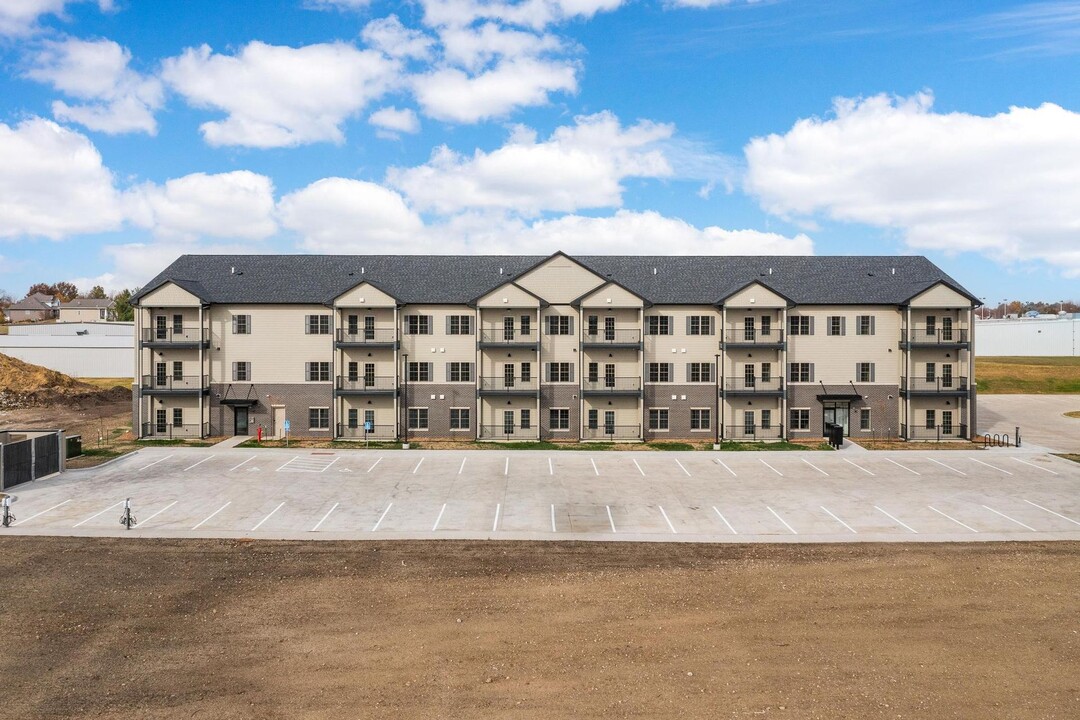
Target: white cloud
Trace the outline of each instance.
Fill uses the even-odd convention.
[[[45,15],[53,15],[62,16],[66,6],[87,0],[3,0],[0,4],[0,36],[7,35],[16,36],[28,34],[36,29],[36,24],[39,18]],[[111,11],[114,5],[113,0],[97,0],[97,4],[102,11]]]
[[[99,232],[118,228],[124,219],[120,198],[113,184],[113,178],[95,147],[85,136],[44,119],[33,118],[13,127],[0,123],[0,215],[0,237],[39,236],[57,240],[74,234]]]
[[[715,7],[737,4],[755,4],[767,2],[771,0],[666,0],[665,4],[670,7],[675,8],[705,9]]]
[[[388,173],[388,182],[403,191],[417,207],[445,214],[469,208],[500,209],[531,215],[546,211],[572,211],[583,208],[620,206],[622,202],[622,180],[631,177],[667,177],[673,173],[670,166],[655,144],[672,136],[673,126],[646,121],[624,128],[615,116],[607,112],[576,118],[575,125],[557,129],[547,141],[539,142],[531,131],[520,127],[504,146],[489,153],[478,150],[470,157],[460,155],[444,146],[436,150],[427,164],[411,168],[392,168]]]
[[[399,64],[374,50],[361,50],[344,43],[318,44],[295,48],[268,45],[257,41],[249,43],[234,56],[214,54],[208,46],[186,50],[181,56],[168,59],[163,63],[163,78],[194,106],[223,110],[227,115],[226,119],[204,123],[200,128],[210,145],[237,145],[267,148],[293,146],[324,141],[343,142],[342,123],[397,84]]]
[[[416,133],[421,129],[416,113],[410,108],[401,109],[391,106],[376,110],[369,118],[369,123],[373,125],[393,132]]]
[[[315,10],[326,10],[355,11],[364,9],[370,4],[370,0],[304,0],[303,5],[305,8]]]
[[[443,49],[443,56],[448,63],[476,72],[498,58],[535,57],[562,49],[563,42],[555,36],[502,28],[493,22],[487,22],[478,27],[461,27],[453,26],[440,29],[439,34]]]
[[[468,25],[479,20],[495,20],[505,24],[531,28],[539,30],[558,22],[576,19],[589,19],[598,13],[614,10],[623,4],[624,0],[525,0],[521,2],[501,2],[497,0],[422,0],[425,24],[432,27]]]
[[[101,253],[112,262],[112,269],[98,275],[68,279],[80,288],[88,288],[101,284],[109,294],[123,289],[141,287],[183,254],[199,254],[210,255],[219,254],[242,255],[258,254],[267,250],[256,245],[234,243],[230,244],[169,241],[171,242],[129,243],[105,246]]]
[[[164,185],[149,183],[133,188],[128,194],[128,215],[133,224],[153,230],[157,236],[189,241],[202,237],[234,238],[259,241],[278,231],[274,216],[275,205],[273,184],[268,177],[248,171],[235,171],[216,175],[197,173],[166,181]]]
[[[127,49],[110,40],[88,41],[69,38],[61,41],[46,41],[36,55],[25,75],[38,81],[48,83],[65,95],[89,102],[75,106],[59,100],[53,103],[53,114],[57,119],[81,124],[91,129],[108,133],[143,132],[155,134],[157,129],[154,113],[163,104],[164,94],[161,82],[155,78],[141,75],[130,68],[131,55]]]
[[[989,117],[960,113],[939,114],[932,111],[932,95],[922,94],[902,100],[882,95],[861,100],[837,99],[833,118],[799,120],[788,133],[753,139],[745,149],[748,168],[745,186],[769,212],[784,216],[811,216],[820,212],[834,219],[902,230],[910,248],[978,252],[1004,262],[1043,260],[1062,269],[1068,276],[1080,276],[1080,115],[1049,103],[1036,108],[1017,108]]]
[[[317,252],[371,252],[375,248],[400,252],[402,247],[413,243],[423,230],[423,222],[406,204],[400,195],[378,184],[345,178],[325,178],[283,197],[277,206],[281,225],[298,233],[302,237],[301,248]]]
[[[421,31],[405,27],[396,15],[371,21],[366,25],[361,34],[362,38],[368,45],[381,51],[391,57],[404,58],[427,59],[431,56],[434,39]]]

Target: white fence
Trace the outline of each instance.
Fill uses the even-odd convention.
[[[1020,319],[1016,320],[989,320],[977,322],[975,328],[975,348],[977,355],[983,357],[1006,356],[1080,356],[1080,319]]]
[[[131,336],[10,336],[0,335],[0,353],[35,365],[39,365],[75,377],[132,377],[134,370],[134,342]]]

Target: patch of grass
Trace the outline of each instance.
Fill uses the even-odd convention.
[[[1078,463],[1080,463],[1080,454],[1059,454],[1058,456],[1071,461]]]
[[[1075,418],[1080,419],[1080,411],[1070,411],[1072,412],[1068,412],[1064,413],[1065,416],[1071,418]]]
[[[818,442],[796,443],[785,441],[781,441],[770,443],[745,443],[725,441],[721,443],[721,450],[726,451],[805,451],[809,450],[816,451],[833,451],[832,447],[827,442]]]
[[[194,440],[176,439],[150,439],[146,440],[138,440],[137,447],[181,446],[196,447],[211,447],[213,443]]]
[[[1080,357],[976,357],[975,373],[979,394],[1067,394],[1080,393]]]
[[[653,449],[663,451],[692,451],[698,449],[695,445],[683,442],[653,442],[647,444]]]
[[[116,387],[122,387],[128,390],[132,385],[133,379],[129,377],[103,378],[77,378],[79,381],[93,386],[101,390],[107,390]]]

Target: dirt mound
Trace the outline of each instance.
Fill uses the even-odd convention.
[[[120,386],[103,390],[56,371],[28,363],[0,353],[0,410],[46,406],[59,403],[74,404],[81,408],[130,399],[131,391]]]

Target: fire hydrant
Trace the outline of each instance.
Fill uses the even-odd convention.
[[[257,442],[261,443],[262,438],[263,430],[262,426],[260,425],[257,430]]]

